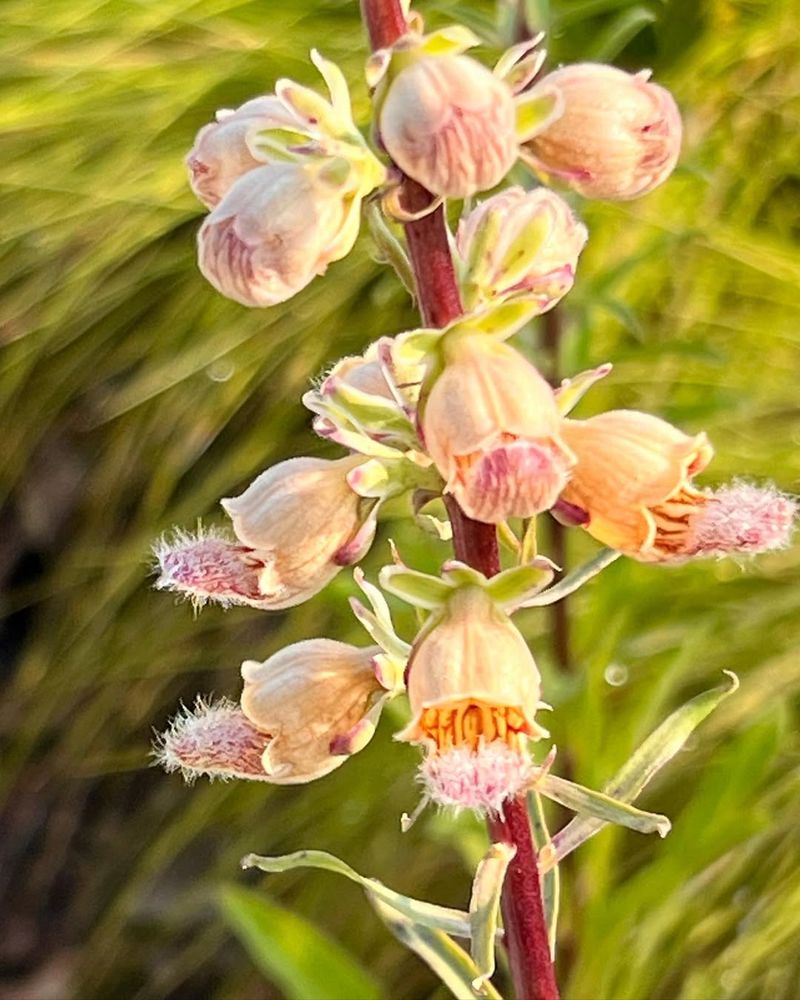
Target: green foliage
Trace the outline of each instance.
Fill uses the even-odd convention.
[[[3,745],[4,915],[19,932],[3,941],[4,966],[35,995],[45,981],[65,996],[159,998],[200,995],[229,998],[276,996],[231,940],[215,903],[246,851],[282,854],[307,846],[331,851],[404,893],[464,909],[469,897],[470,869],[486,851],[485,835],[473,819],[427,815],[401,836],[398,816],[416,805],[415,752],[390,740],[401,721],[394,705],[369,749],[315,786],[288,788],[219,784],[190,787],[148,768],[149,732],[198,691],[239,692],[238,663],[314,634],[364,641],[345,600],[357,591],[345,573],[312,603],[284,615],[208,608],[199,616],[148,589],[148,547],[161,530],[220,518],[215,504],[273,461],[297,453],[334,454],[313,437],[298,401],[312,374],[381,335],[417,326],[400,283],[370,260],[368,241],[284,308],[251,312],[218,297],[195,271],[193,241],[201,213],[187,189],[181,159],[211,112],[265,90],[282,74],[316,86],[305,50],[316,44],[352,81],[357,121],[367,120],[358,6],[351,1],[207,3],[55,0],[44,10],[11,0],[4,5],[2,212],[3,351],[1,363],[4,606]],[[732,668],[743,684],[649,787],[640,805],[671,817],[674,829],[664,841],[606,828],[563,865],[559,970],[566,998],[795,1000],[800,882],[795,848],[800,809],[796,705],[800,679],[800,557],[792,550],[748,564],[707,563],[666,570],[619,560],[568,602],[572,641],[568,671],[560,670],[552,647],[553,609],[531,608],[518,616],[543,668],[560,774],[599,789],[672,709]],[[579,404],[578,416],[621,405],[651,410],[691,430],[707,429],[718,451],[707,483],[742,474],[795,488],[800,472],[796,366],[800,336],[797,312],[799,13],[792,0],[715,0],[709,4],[556,0],[534,4],[555,61],[607,57],[630,69],[650,65],[686,111],[687,139],[682,165],[667,185],[637,203],[577,204],[592,234],[567,306],[559,369],[568,375],[613,359],[616,369]],[[433,974],[395,942],[355,887],[304,872],[269,882],[272,899],[299,922],[298,970],[311,975],[311,941],[322,928],[394,998],[442,996]],[[410,566],[436,572],[449,547],[401,522],[387,525],[365,568],[371,580],[388,557],[389,532]],[[496,30],[493,5],[445,0],[421,5],[433,29],[460,17],[478,32]],[[569,537],[567,564],[573,567],[597,550],[578,531]],[[537,327],[521,339],[545,366]],[[397,605],[397,627],[409,638],[414,615]],[[553,808],[547,824],[553,834],[566,820]]]

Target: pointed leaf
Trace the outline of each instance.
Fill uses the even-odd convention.
[[[493,975],[495,968],[495,953],[500,903],[504,881],[508,866],[516,853],[516,847],[500,842],[492,845],[477,867],[473,883],[469,912],[472,932],[470,950],[473,959],[480,974],[471,984],[478,990]]]
[[[652,778],[680,749],[697,726],[728,696],[737,690],[739,683],[735,673],[724,671],[730,680],[727,685],[714,688],[695,697],[670,715],[644,742],[634,753],[606,787],[605,793],[622,802],[632,802]],[[541,870],[545,871],[587,840],[605,826],[605,821],[594,817],[578,816],[554,836],[551,850],[541,856]]]
[[[242,943],[253,961],[268,979],[277,984],[287,1000],[379,1000],[384,994],[378,982],[339,944],[307,920],[278,905],[257,892],[237,886],[225,886],[220,893],[220,905],[224,919]]]
[[[551,955],[555,959],[557,935],[557,926],[560,897],[560,874],[557,864],[541,873],[541,889]],[[541,796],[534,791],[531,795],[531,806],[529,810],[537,852],[541,858],[543,852],[550,851],[551,839],[547,825]]]
[[[537,780],[536,787],[540,793],[579,813],[601,819],[605,822],[612,822],[643,833],[657,832],[662,838],[667,835],[671,827],[670,821],[663,815],[645,812],[607,795],[550,774],[546,774]]]
[[[431,969],[456,998],[460,1000],[477,1000],[488,997],[492,1000],[500,1000],[500,996],[490,982],[484,982],[480,989],[474,988],[473,983],[479,976],[478,969],[467,953],[442,931],[419,925],[379,899],[372,897],[371,902],[379,916],[399,942],[417,954]]]
[[[594,369],[580,373],[572,378],[563,380],[561,384],[554,393],[559,413],[563,416],[567,415],[575,406],[583,396],[596,382],[605,377],[612,371],[613,367],[612,363],[606,363]]]
[[[471,931],[469,916],[464,911],[440,906],[405,896],[390,889],[378,881],[361,875],[340,859],[326,852],[311,850],[302,850],[288,855],[267,857],[249,854],[242,861],[242,868],[255,868],[268,873],[280,873],[300,868],[312,868],[330,871],[344,876],[362,887],[371,901],[378,900],[412,922],[462,937],[469,938]]]

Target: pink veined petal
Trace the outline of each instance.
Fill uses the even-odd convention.
[[[168,730],[158,737],[153,754],[155,760],[169,772],[180,770],[189,784],[201,775],[224,779],[237,778],[266,781],[270,779],[262,766],[262,754],[271,738],[254,727],[237,705],[225,699],[213,704],[198,696],[193,710],[184,709],[172,721]]]

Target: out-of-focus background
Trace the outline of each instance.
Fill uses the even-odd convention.
[[[372,262],[368,239],[292,302],[268,311],[248,310],[217,296],[196,272],[193,240],[202,212],[186,185],[182,156],[216,108],[236,105],[286,75],[317,85],[306,51],[316,45],[348,74],[362,123],[369,110],[361,72],[366,45],[352,0],[54,0],[44,7],[8,0],[3,7],[2,310],[0,490],[2,825],[0,993],[15,1000],[300,997],[314,929],[335,939],[386,998],[444,997],[444,988],[379,925],[357,888],[326,873],[243,876],[237,862],[247,851],[275,854],[307,847],[326,849],[398,890],[450,905],[466,906],[471,867],[486,845],[480,823],[429,813],[401,836],[398,815],[416,805],[415,751],[390,740],[399,717],[386,717],[372,745],[329,777],[305,787],[183,782],[149,767],[150,732],[199,691],[238,696],[240,660],[265,657],[290,641],[319,634],[363,643],[345,600],[355,589],[347,572],[314,601],[286,613],[190,608],[150,589],[149,546],[169,526],[222,522],[217,498],[237,492],[261,469],[289,455],[334,453],[313,437],[298,398],[312,375],[379,336],[413,326],[414,313],[395,277]],[[565,867],[559,972],[568,999],[796,1000],[800,969],[799,764],[795,701],[800,682],[800,559],[795,549],[747,563],[711,562],[666,570],[621,561],[570,602],[568,670],[557,667],[549,616],[532,610],[519,617],[544,672],[553,736],[575,779],[598,788],[670,709],[734,668],[743,685],[701,728],[641,801],[675,820],[666,841],[606,829]],[[613,359],[615,372],[581,404],[579,416],[617,405],[648,409],[692,432],[707,429],[718,451],[705,485],[740,476],[796,490],[800,471],[798,232],[800,228],[800,11],[792,0],[555,0],[535,8],[553,61],[609,60],[631,70],[651,66],[685,111],[687,135],[681,167],[663,188],[639,201],[620,205],[576,203],[592,234],[567,304],[559,364],[563,374]],[[222,917],[220,894],[231,884],[251,886],[277,907],[274,928],[293,958],[272,980],[257,969]],[[369,575],[388,560],[387,536],[395,536],[409,561],[433,570],[447,554],[443,543],[387,523],[365,565]],[[461,19],[499,45],[492,4],[443,2],[419,5],[432,27]],[[579,534],[568,538],[569,566],[595,549]],[[532,329],[525,344],[548,366]]]

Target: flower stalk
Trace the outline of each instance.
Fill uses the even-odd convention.
[[[516,847],[516,854],[507,874],[501,903],[512,975],[518,1000],[557,1000],[558,992],[551,960],[535,851],[525,796],[506,802],[503,817],[488,820],[491,842],[502,842]],[[425,324],[442,328],[464,313],[445,227],[442,206],[425,216],[405,224],[405,233],[416,285],[419,308]],[[464,514],[453,497],[448,496],[447,505],[452,524],[455,557],[488,576],[496,575],[500,568],[495,526],[473,520]],[[361,0],[361,7],[372,49],[390,47],[405,31],[405,20],[399,0]],[[410,213],[417,213],[432,204],[433,196],[415,181],[406,178],[403,188],[403,207]]]

